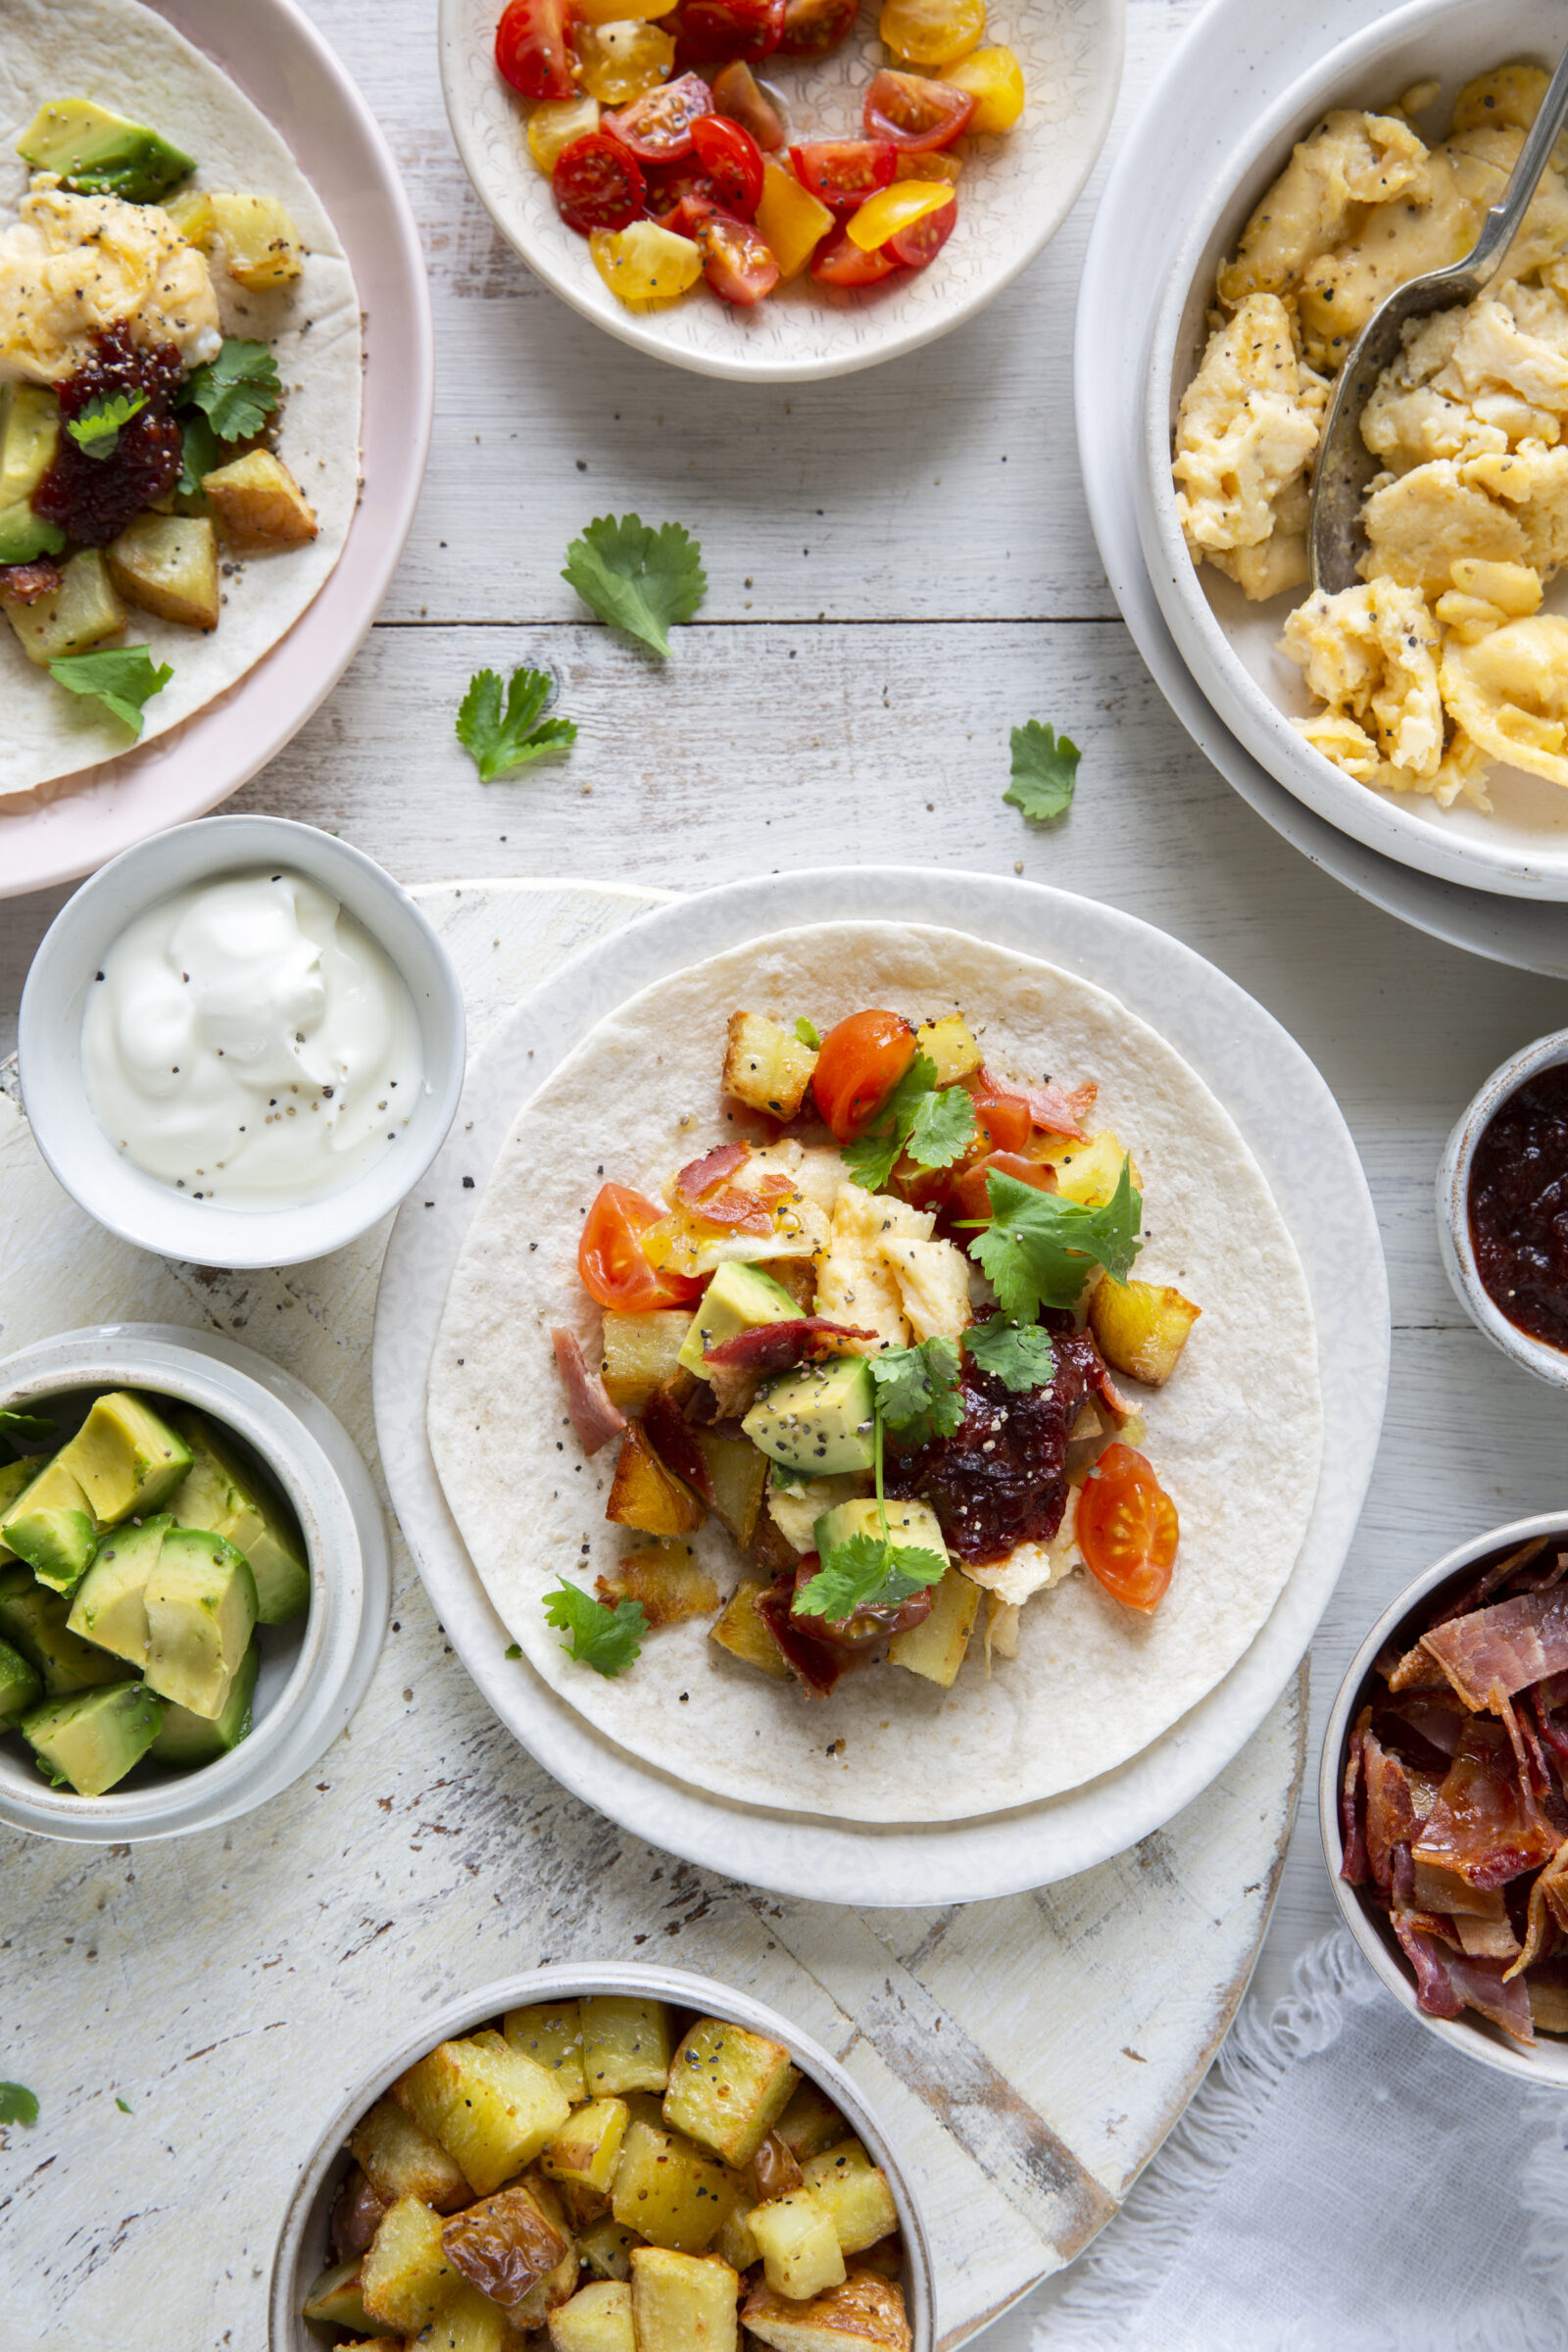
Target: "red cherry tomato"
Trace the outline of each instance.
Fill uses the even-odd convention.
[[[691,124],[691,140],[696,156],[714,183],[721,203],[749,218],[755,213],[764,187],[762,154],[752,134],[739,124],[720,116],[710,114]]]
[[[701,168],[694,156],[687,156],[668,166],[645,166],[646,201],[650,215],[663,225],[670,225],[669,216],[689,197],[709,206],[716,203],[716,192],[710,177]],[[694,230],[683,230],[678,233],[694,233]]]
[[[578,1272],[591,1297],[603,1307],[623,1312],[641,1312],[684,1303],[698,1295],[702,1286],[681,1277],[664,1275],[651,1265],[640,1246],[639,1236],[665,1218],[664,1209],[632,1188],[610,1182],[602,1187],[589,1211],[578,1248]]]
[[[667,23],[677,41],[677,61],[681,67],[738,59],[757,61],[778,49],[784,32],[786,0],[684,0]]]
[[[964,130],[976,106],[973,94],[955,85],[912,74],[885,69],[877,73],[870,84],[863,104],[863,126],[867,139],[891,141],[902,153],[926,153],[947,147]]]
[[[956,198],[888,238],[885,251],[902,266],[913,270],[925,268],[947,242],[956,222],[957,207]]]
[[[847,230],[841,230],[819,247],[810,265],[810,275],[818,282],[838,288],[862,288],[873,284],[896,272],[898,266],[885,247],[869,252],[862,251],[849,236]]]
[[[780,271],[774,255],[752,222],[714,209],[696,228],[696,241],[703,256],[704,271],[709,285],[718,298],[737,307],[751,307],[769,293],[778,282]]]
[[[914,1033],[907,1022],[892,1011],[872,1009],[853,1014],[830,1030],[822,1041],[811,1083],[816,1107],[838,1142],[852,1141],[863,1131],[915,1057],[917,1047]]]
[[[531,100],[561,100],[574,95],[576,78],[566,33],[570,19],[569,0],[509,0],[498,23],[495,47],[497,68],[510,85]]]
[[[854,28],[858,15],[859,0],[787,0],[784,30],[779,53],[789,56],[822,56],[838,46]]]
[[[707,83],[696,74],[690,74],[652,89],[626,107],[602,119],[601,130],[615,140],[643,165],[660,165],[684,159],[693,151],[693,123],[711,113],[712,99]]]
[[[774,154],[786,147],[788,135],[783,117],[744,61],[733,60],[721,67],[712,80],[713,111],[740,124],[752,134],[760,149]]]
[[[565,222],[585,237],[595,228],[623,229],[644,211],[645,183],[637,160],[615,139],[598,130],[569,143],[557,159],[552,180],[556,205]]]
[[[686,194],[668,211],[656,212],[653,216],[660,225],[678,235],[697,241],[700,227],[719,210],[715,194],[693,191]]]
[[[789,156],[797,177],[809,192],[840,216],[849,214],[873,193],[892,182],[897,165],[897,149],[887,141],[859,140],[792,145]]]
[[[1159,1484],[1147,1457],[1118,1442],[1105,1448],[1083,1486],[1077,1513],[1077,1542],[1086,1563],[1101,1584],[1117,1600],[1146,1614],[1152,1612],[1168,1588],[1180,1538],[1177,1507]]]

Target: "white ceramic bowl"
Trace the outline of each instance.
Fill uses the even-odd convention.
[[[1302,803],[1358,842],[1430,875],[1509,897],[1568,901],[1568,791],[1509,767],[1492,771],[1493,815],[1458,806],[1445,811],[1428,798],[1378,793],[1354,781],[1304,743],[1289,721],[1314,708],[1298,667],[1277,650],[1283,622],[1304,588],[1257,607],[1208,564],[1195,569],[1182,539],[1169,466],[1178,402],[1201,356],[1217,266],[1298,141],[1330,106],[1387,103],[1419,78],[1441,79],[1446,106],[1463,80],[1492,64],[1527,55],[1553,65],[1564,43],[1564,20],[1553,0],[1417,0],[1370,23],[1280,93],[1266,93],[1221,172],[1196,203],[1151,329],[1145,368],[1144,458],[1137,499],[1140,540],[1160,610],[1189,670],[1218,716],[1253,757]],[[1545,611],[1568,612],[1567,574],[1546,591]]]
[[[1395,1639],[1405,1620],[1450,1586],[1456,1590],[1472,1579],[1477,1562],[1542,1536],[1568,1535],[1568,1509],[1526,1518],[1484,1533],[1456,1548],[1415,1581],[1380,1615],[1352,1659],[1330,1713],[1319,1766],[1319,1823],[1324,1854],[1337,1900],[1353,1936],[1380,1980],[1412,2017],[1460,2054],[1538,2086],[1568,2088],[1568,2038],[1542,2034],[1532,2048],[1521,2045],[1470,2009],[1453,2021],[1429,2015],[1419,2007],[1412,1971],[1380,1910],[1368,1899],[1365,1889],[1348,1885],[1340,1874],[1343,1854],[1339,1802],[1345,1745],[1349,1727],[1367,1700],[1373,1659]]]
[[[38,1400],[128,1386],[194,1404],[240,1438],[270,1467],[300,1518],[313,1584],[308,1615],[282,1627],[258,1629],[262,1655],[250,1736],[221,1760],[183,1774],[143,1763],[124,1786],[93,1799],[48,1786],[18,1741],[0,1743],[0,1822],[44,1836],[98,1844],[175,1836],[228,1822],[276,1796],[309,1769],[349,1720],[368,1685],[384,1637],[390,1602],[390,1568],[380,1507],[364,1465],[342,1426],[300,1382],[251,1351],[214,1334],[152,1325],[114,1325],[65,1334],[0,1360],[0,1404],[38,1410]]]
[[[466,1054],[462,985],[427,916],[386,872],[349,843],[310,826],[267,815],[208,819],[160,835],[122,854],[78,890],[57,916],[35,955],[22,1000],[18,1059],[25,1109],[38,1148],[63,1188],[99,1223],[130,1243],[164,1256],[231,1269],[289,1265],[320,1257],[358,1238],[398,1205],[423,1174],[447,1134],[461,1094]],[[233,1208],[198,1200],[145,1173],[117,1151],[92,1110],[82,1072],[80,1039],[87,995],[106,953],[130,921],[176,891],[232,873],[268,866],[294,868],[336,898],[379,943],[410,988],[423,1046],[425,1087],[399,1143],[337,1192],[311,1201],[272,1208]]]
[[[705,1978],[648,1965],[582,1964],[550,1967],[453,1997],[411,2024],[338,2103],[306,2161],[286,2213],[273,2263],[270,2287],[269,2352],[318,2352],[326,2340],[300,2317],[303,2300],[327,2261],[330,2210],[348,2164],[345,2139],[366,2111],[408,2066],[443,2039],[478,2029],[514,2006],[599,1993],[654,1996],[682,2008],[740,2025],[787,2045],[798,2066],[833,2099],[876,2163],[884,2170],[897,2204],[906,2259],[904,2284],[914,2352],[936,2352],[937,2325],[930,2247],[915,2192],[886,2132],[855,2082],[827,2052],[777,2012],[743,1993]]]
[[[526,107],[500,78],[492,54],[502,0],[440,0],[440,68],[448,114],[465,168],[499,231],[536,273],[578,312],[626,343],[698,373],[766,382],[800,382],[850,372],[906,354],[968,321],[1029,264],[1060,226],[1090,173],[1109,126],[1121,78],[1126,0],[996,0],[984,39],[1013,47],[1024,70],[1028,93],[1023,117],[1008,134],[966,139],[957,226],[931,267],[860,292],[830,293],[813,285],[808,273],[748,312],[722,304],[700,286],[665,311],[637,315],[611,294],[590,259],[586,241],[564,224],[525,143]],[[866,8],[855,32],[824,60],[774,59],[760,71],[786,100],[796,140],[858,138],[865,86],[890,56],[876,36],[874,13]]]
[[[1475,1258],[1468,1212],[1470,1171],[1475,1150],[1493,1116],[1518,1088],[1542,1071],[1568,1062],[1568,1031],[1559,1031],[1536,1041],[1500,1064],[1478,1092],[1447,1138],[1436,1180],[1436,1206],[1441,1255],[1452,1290],[1478,1328],[1519,1366],[1547,1383],[1568,1390],[1568,1354],[1533,1338],[1506,1319],[1482,1284]]]

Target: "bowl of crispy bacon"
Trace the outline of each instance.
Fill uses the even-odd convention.
[[[1346,1921],[1380,1978],[1426,2024],[1471,2057],[1535,2082],[1568,2084],[1568,1511],[1494,1529],[1453,1551],[1404,1592],[1370,1631],[1343,1684],[1330,1719],[1320,1772],[1320,1813],[1325,1851]]]

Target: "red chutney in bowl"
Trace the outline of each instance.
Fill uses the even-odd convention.
[[[1506,1320],[1538,1342],[1568,1353],[1568,1060],[1539,1071],[1514,1091],[1492,1117],[1474,1148],[1469,1177],[1467,1210],[1477,1274],[1487,1293]]]

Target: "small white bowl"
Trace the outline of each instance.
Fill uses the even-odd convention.
[[[100,1224],[133,1245],[169,1258],[228,1269],[285,1266],[320,1257],[354,1241],[396,1208],[429,1166],[455,1116],[465,1072],[466,1027],[462,991],[454,966],[426,916],[385,871],[348,843],[314,827],[270,815],[213,817],[153,837],[122,854],[81,886],[57,916],[34,956],[20,1008],[19,1064],[24,1106],[37,1146],[62,1187]],[[425,1081],[411,1121],[394,1147],[339,1190],[317,1200],[273,1208],[233,1208],[194,1200],[143,1171],[116,1149],[92,1110],[82,1070],[81,1034],[87,996],[107,952],[133,919],[183,888],[257,867],[292,867],[335,897],[381,946],[409,987],[421,1034]]]
[[[706,1978],[640,1964],[585,1964],[548,1967],[454,1997],[418,2018],[340,2100],[304,2165],[284,2219],[270,2278],[269,2352],[319,2352],[324,2341],[301,2317],[304,2298],[331,2258],[327,2237],[330,2212],[349,2162],[345,2140],[365,2112],[406,2068],[443,2039],[472,2032],[515,2006],[598,1994],[646,1995],[746,2028],[786,2045],[800,2069],[827,2093],[887,2178],[897,2206],[905,2258],[904,2285],[913,2352],[936,2352],[937,2323],[931,2251],[914,2187],[882,2125],[846,2070],[788,2019],[748,1995]]]
[[[1345,1745],[1349,1727],[1369,1697],[1372,1663],[1421,1604],[1431,1602],[1445,1587],[1461,1588],[1471,1577],[1477,1562],[1542,1536],[1568,1535],[1568,1509],[1523,1519],[1484,1533],[1453,1550],[1405,1589],[1373,1625],[1351,1662],[1331,1709],[1319,1766],[1319,1826],[1325,1859],[1338,1904],[1358,1945],[1382,1983],[1412,2017],[1461,2054],[1537,2086],[1568,2087],[1568,2037],[1542,2035],[1531,2049],[1519,2044],[1476,2012],[1467,2010],[1453,2020],[1433,2017],[1420,2008],[1411,1968],[1379,1908],[1341,1876],[1343,1845],[1339,1806]]]
[[[81,1330],[41,1342],[0,1361],[0,1403],[24,1409],[44,1397],[129,1387],[193,1404],[241,1438],[272,1470],[301,1521],[313,1584],[308,1614],[282,1627],[258,1629],[262,1654],[250,1736],[223,1758],[186,1773],[138,1766],[135,1783],[94,1798],[50,1787],[13,1740],[0,1745],[0,1822],[39,1835],[99,1844],[176,1836],[229,1822],[276,1796],[310,1768],[349,1720],[366,1691],[380,1651],[390,1608],[390,1568],[383,1520],[368,1472],[341,1423],[300,1383],[251,1350],[213,1334],[166,1326],[125,1324]]]
[[[1550,1385],[1568,1389],[1568,1354],[1536,1339],[1510,1322],[1483,1286],[1475,1258],[1468,1209],[1471,1165],[1480,1140],[1496,1111],[1524,1084],[1543,1070],[1568,1063],[1567,1029],[1541,1038],[1500,1064],[1475,1096],[1446,1140],[1436,1180],[1436,1206],[1440,1249],[1445,1269],[1454,1294],[1479,1329],[1519,1366]]]

